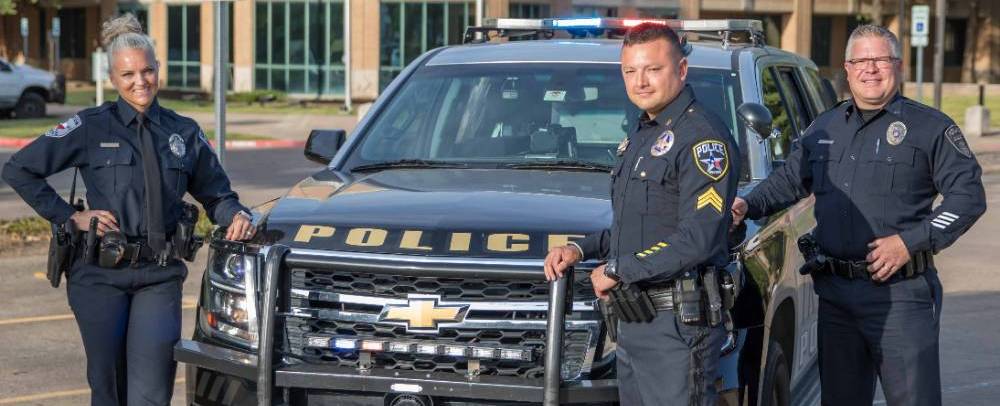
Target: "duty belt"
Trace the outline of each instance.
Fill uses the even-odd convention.
[[[867,269],[869,264],[865,261],[857,261],[843,260],[835,258],[829,258],[820,269],[823,272],[849,279],[861,279],[871,281],[871,274]],[[927,251],[922,251],[911,256],[911,260],[890,277],[888,281],[892,281],[900,279],[909,279],[922,274],[929,268],[933,267],[933,255]]]
[[[649,297],[654,307],[657,311],[672,311],[674,307],[673,290],[673,282],[668,282],[666,283],[660,284],[646,288],[645,291]]]

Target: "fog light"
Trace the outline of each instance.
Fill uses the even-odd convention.
[[[340,349],[353,350],[357,348],[358,339],[352,339],[338,338],[334,340],[334,347]]]

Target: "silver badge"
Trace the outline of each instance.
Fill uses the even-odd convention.
[[[672,147],[674,143],[674,133],[670,130],[666,130],[658,137],[656,141],[652,146],[650,150],[650,155],[657,157],[661,156],[667,153]]]
[[[186,148],[182,137],[178,134],[175,133],[170,135],[169,142],[170,150],[176,157],[181,158],[186,154]]]
[[[625,137],[618,146],[617,149],[617,154],[618,156],[622,156],[626,150],[629,144],[629,138]]]
[[[900,121],[896,121],[890,124],[886,132],[886,139],[888,143],[895,146],[900,144],[904,139],[906,135],[907,131],[905,124]]]

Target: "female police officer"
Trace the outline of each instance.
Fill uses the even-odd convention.
[[[68,298],[78,324],[85,347],[92,405],[169,405],[176,367],[171,350],[181,331],[181,290],[187,271],[173,236],[184,208],[182,198],[187,191],[204,206],[210,219],[228,228],[226,238],[245,241],[255,234],[249,215],[232,190],[227,177],[195,121],[157,105],[158,67],[152,42],[133,15],[129,14],[104,23],[102,34],[103,43],[108,52],[110,80],[120,95],[118,101],[85,110],[49,131],[11,157],[3,169],[3,177],[32,208],[55,225],[71,221],[78,229],[87,230],[95,218],[97,235],[102,237],[100,256],[112,235],[127,247],[111,265],[102,257],[99,265],[93,260],[94,254],[79,254],[68,274]],[[89,210],[78,212],[49,186],[44,178],[72,166],[81,169]]]

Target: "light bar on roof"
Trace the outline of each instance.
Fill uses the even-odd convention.
[[[763,32],[763,24],[758,20],[737,19],[693,20],[661,19],[641,19],[599,18],[565,18],[543,19],[522,19],[500,18],[487,19],[484,25],[485,27],[502,29],[567,29],[582,28],[627,29],[645,23],[650,23],[667,25],[676,30],[685,31],[752,31]]]

